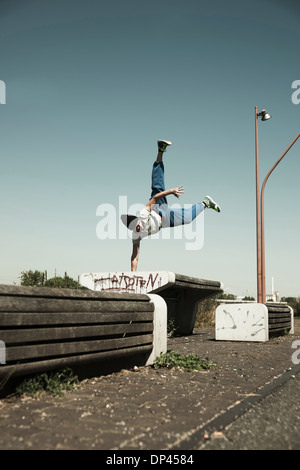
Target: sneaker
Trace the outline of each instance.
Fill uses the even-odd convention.
[[[209,209],[213,209],[219,212],[221,211],[220,207],[211,197],[207,196],[206,196],[203,201],[203,204]]]
[[[164,152],[168,146],[172,145],[172,142],[165,140],[159,140],[157,141],[158,145],[158,149],[160,152]]]

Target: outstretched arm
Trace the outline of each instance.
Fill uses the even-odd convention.
[[[167,196],[171,194],[178,198],[184,193],[184,189],[183,186],[182,186],[175,188],[161,192],[157,194],[147,203],[146,207],[150,212],[151,210],[153,205],[157,204],[159,200],[163,197]]]
[[[136,271],[137,269],[139,254],[140,247],[140,243],[136,244],[133,244],[133,248],[131,258],[131,271]]]

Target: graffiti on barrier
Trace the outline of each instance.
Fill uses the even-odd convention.
[[[80,275],[80,284],[94,291],[107,291],[126,292],[140,294],[150,293],[159,290],[168,286],[175,282],[175,274],[165,271],[147,271],[123,272],[118,272],[84,273]]]
[[[216,318],[215,327],[216,339],[219,340],[258,341],[268,341],[268,310],[265,305],[253,303],[243,303],[241,304],[227,304],[218,306],[216,310]]]
[[[242,309],[238,308],[237,314],[238,315],[234,316],[229,312],[225,309],[223,309],[224,316],[224,324],[218,330],[230,329],[245,328],[249,329],[251,336],[256,336],[260,331],[265,330],[265,325],[264,316],[258,316],[260,317],[255,316],[255,313],[250,315],[249,309]]]
[[[94,278],[94,290],[110,290],[132,292],[138,293],[151,291],[161,286],[161,281],[162,279],[159,275],[159,273],[152,273],[152,272],[145,276],[143,275],[130,275],[123,273],[117,273],[109,275],[106,277]]]

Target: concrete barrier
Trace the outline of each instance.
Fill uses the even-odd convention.
[[[135,294],[111,292],[93,292],[83,289],[61,289],[37,287],[7,286],[0,284],[0,378],[11,374],[15,376],[35,373],[53,369],[76,366],[132,356],[143,356],[146,364],[152,364],[156,357],[167,350],[167,307],[162,298],[156,295]]]
[[[251,341],[264,342],[269,340],[270,336],[277,334],[284,334],[287,332],[293,334],[294,330],[293,323],[293,310],[288,305],[271,303],[266,304],[256,303],[235,303],[229,304],[225,303],[218,306],[216,310],[215,327],[215,340],[240,341]]]
[[[136,294],[146,293],[156,294],[163,298],[167,304],[168,314],[168,321],[173,321],[173,326],[179,334],[188,335],[192,334],[199,302],[205,299],[216,295],[223,292],[223,284],[218,281],[214,281],[196,278],[167,271],[139,271],[137,272],[114,272],[82,273],[79,279],[80,284],[94,291],[119,292],[135,293]]]
[[[152,365],[157,357],[159,357],[161,353],[167,352],[167,307],[166,303],[163,298],[155,294],[147,294],[154,306],[154,316],[153,320],[154,324],[153,333],[153,342],[152,351],[150,355],[147,360],[146,365]]]

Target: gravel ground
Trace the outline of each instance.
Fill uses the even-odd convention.
[[[272,339],[267,343],[239,342],[223,342],[214,340],[214,330],[209,328],[196,329],[192,336],[169,339],[168,348],[182,354],[196,354],[203,358],[208,358],[218,365],[208,371],[194,372],[163,368],[158,370],[144,366],[93,377],[81,381],[79,387],[75,390],[65,393],[64,397],[54,397],[44,392],[39,398],[8,396],[0,400],[0,449],[40,449],[91,450],[95,449],[110,450],[162,450],[200,448],[216,442],[214,434],[206,432],[206,425],[237,403],[241,402],[262,387],[294,366],[292,362],[292,342],[300,338],[300,328],[296,329],[295,334]],[[196,447],[193,438],[196,433],[199,438]],[[226,442],[231,442],[230,429]]]
[[[208,442],[199,446],[199,449],[214,450],[300,450],[300,374],[298,373],[277,389],[257,404],[249,409],[248,411],[221,431],[215,431]]]

